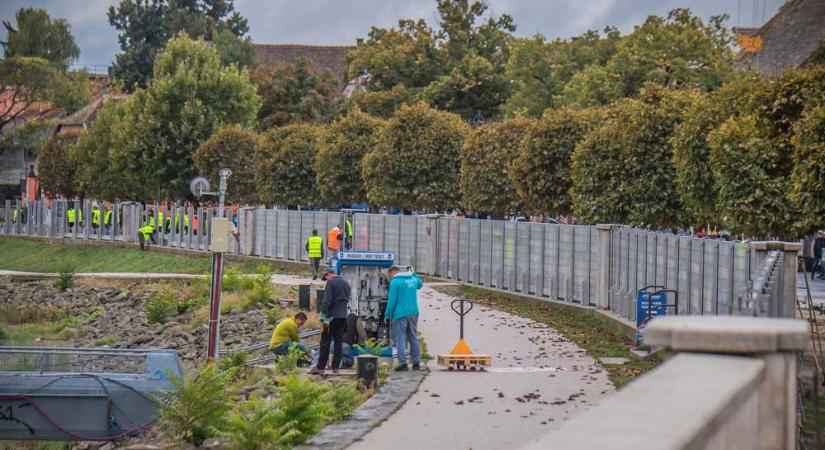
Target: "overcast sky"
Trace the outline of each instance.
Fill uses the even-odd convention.
[[[353,45],[358,37],[364,37],[372,26],[388,27],[396,24],[399,19],[424,17],[434,27],[437,23],[436,0],[236,0],[236,9],[249,20],[250,32],[253,41],[263,43],[293,43],[327,45]],[[725,13],[730,15],[729,26],[747,26],[760,25],[774,15],[784,0],[486,0],[494,14],[506,13],[512,15],[518,27],[516,35],[529,36],[540,33],[549,38],[569,38],[590,29],[601,29],[608,25],[615,25],[624,33],[629,32],[647,16],[652,14],[663,15],[674,7],[687,7],[704,19],[710,16]],[[67,19],[81,51],[79,63],[89,65],[107,65],[119,50],[116,31],[108,24],[106,9],[120,0],[0,0],[0,18],[13,22],[15,11],[22,7],[45,8],[51,16]],[[0,36],[6,36],[3,28]]]

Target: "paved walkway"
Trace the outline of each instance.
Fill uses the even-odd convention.
[[[449,372],[432,362],[430,366],[433,370],[402,408],[350,448],[354,450],[388,448],[399,450],[471,449],[476,450],[518,448],[559,427],[560,423],[596,403],[613,390],[606,373],[582,350],[549,327],[512,315],[476,305],[465,320],[465,337],[474,351],[493,355],[493,368],[486,372]],[[449,352],[458,337],[458,316],[448,307],[452,297],[436,291],[425,285],[420,296],[421,315],[419,325],[431,355]]]
[[[815,279],[812,281],[808,275],[808,286],[810,289],[814,306],[825,306],[825,280]],[[807,295],[805,281],[805,274],[801,273],[797,273],[797,297],[803,300],[803,302],[807,299]]]

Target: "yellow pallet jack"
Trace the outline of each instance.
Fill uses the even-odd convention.
[[[474,354],[469,346],[464,339],[464,316],[472,310],[473,304],[471,301],[464,299],[456,299],[451,302],[451,309],[459,315],[460,319],[460,338],[449,354],[445,354],[437,355],[437,362],[439,365],[446,366],[448,370],[483,370],[491,365],[492,359],[491,355]],[[468,307],[465,310],[465,303]]]

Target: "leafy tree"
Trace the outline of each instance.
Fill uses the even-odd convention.
[[[137,103],[134,97],[130,97],[118,103],[107,101],[98,113],[92,126],[80,136],[78,141],[71,149],[71,157],[77,164],[77,182],[81,190],[93,198],[109,200],[119,199],[145,200],[153,197],[157,193],[146,179],[150,174],[145,170],[142,151],[133,134],[132,122],[136,116]]]
[[[331,71],[314,69],[307,59],[299,58],[294,65],[286,64],[277,64],[257,67],[250,76],[262,99],[262,106],[259,112],[259,116],[265,128],[309,121],[319,122],[329,118],[333,111],[334,104],[340,87]]]
[[[518,113],[533,117],[540,117],[546,108],[556,106],[556,99],[572,78],[589,66],[599,68],[604,65],[615,52],[621,34],[614,28],[605,28],[603,37],[596,31],[590,30],[573,39],[565,41],[561,40],[547,41],[540,35],[530,38],[513,39],[509,45],[510,55],[506,65],[506,78],[513,81],[512,93],[505,107],[507,114]],[[594,79],[591,87],[603,88]]]
[[[211,40],[220,55],[222,64],[227,65],[235,64],[241,67],[252,67],[257,65],[257,56],[253,45],[249,37],[238,37],[231,31],[227,29],[219,29],[212,32]]]
[[[358,41],[358,46],[348,54],[349,74],[351,79],[366,70],[370,75],[368,86],[371,91],[387,90],[400,85],[412,90],[417,95],[421,89],[429,87],[425,96],[439,105],[468,116],[467,111],[486,110],[488,117],[497,114],[498,107],[506,98],[509,84],[503,69],[509,54],[507,45],[515,28],[512,18],[506,14],[480,22],[488,7],[484,2],[465,0],[438,0],[440,27],[436,32],[423,21],[400,20],[398,29],[372,28],[366,40]],[[470,104],[480,99],[486,102],[477,106]]]
[[[590,65],[574,75],[564,87],[559,95],[555,97],[555,103],[558,105],[582,108],[607,105],[623,97],[624,87],[619,76],[598,65]]]
[[[360,169],[364,155],[376,146],[379,132],[385,125],[385,121],[365,114],[356,108],[344,117],[329,125],[322,134],[321,143],[316,162],[316,187],[321,204],[326,206],[365,202],[367,199],[366,192]]]
[[[402,104],[410,105],[414,103],[414,94],[401,83],[389,90],[365,92],[357,92],[344,101],[339,103],[339,114],[348,112],[354,108],[358,108],[363,112],[372,116],[389,119]]]
[[[153,73],[153,64],[158,53],[166,44],[168,40],[182,32],[193,38],[210,39],[214,36],[219,38],[216,45],[224,49],[230,47],[227,43],[228,35],[212,33],[227,30],[240,39],[248,32],[247,21],[236,12],[232,0],[123,0],[116,6],[109,6],[108,17],[110,23],[119,33],[118,39],[122,52],[117,55],[113,69],[115,77],[122,82],[124,87],[131,90],[137,87],[146,87]],[[224,58],[232,60],[229,55]]]
[[[217,51],[202,41],[195,41],[182,34],[170,41],[155,63],[154,78],[146,90],[140,90],[133,95],[136,115],[134,120],[119,125],[132,128],[133,138],[150,187],[174,199],[188,195],[190,181],[196,174],[192,159],[194,151],[215,132],[228,125],[252,126],[260,106],[260,101],[245,69],[222,66]]]
[[[649,85],[640,94],[640,99],[623,99],[611,106],[606,120],[596,129],[587,134],[574,151],[572,162],[572,185],[573,213],[587,222],[611,222],[660,227],[679,226],[682,208],[675,186],[675,171],[669,139],[681,117],[682,110],[690,98],[685,94]]]
[[[253,159],[259,140],[259,136],[253,132],[244,130],[233,126],[229,126],[217,132],[199,146],[193,155],[193,161],[200,174],[208,178],[212,186],[218,186],[218,174],[222,168],[227,167],[232,170],[231,185],[229,192],[229,199],[246,202],[254,202],[256,195],[254,177]]]
[[[524,138],[513,142],[518,142],[516,154],[509,172],[510,179],[526,212],[537,214],[556,216],[570,215],[571,210],[571,200],[569,191],[571,184],[571,157],[576,146],[583,138],[585,134],[598,125],[599,119],[599,110],[575,111],[568,108],[561,109],[548,109],[541,118],[532,123]]]
[[[653,82],[665,86],[676,85],[698,86],[707,90],[714,89],[723,83],[734,68],[734,55],[732,49],[732,38],[723,25],[727,15],[711,17],[709,23],[705,24],[701,19],[691,14],[689,10],[680,8],[670,11],[666,18],[651,16],[631,33],[621,40],[617,51],[606,65],[609,72],[617,74],[621,77],[624,87],[624,95],[634,96],[646,82]]]
[[[462,204],[467,210],[498,215],[505,215],[519,209],[519,203],[515,188],[508,177],[512,170],[511,164],[517,152],[516,143],[520,142],[532,124],[532,120],[520,117],[516,117],[499,122],[489,123],[474,129],[468,136],[463,145],[461,152],[460,184],[462,196]]]
[[[470,128],[456,115],[436,110],[420,102],[414,105],[401,107],[380,134],[376,147],[365,156],[362,166],[363,176],[366,186],[368,200],[375,206],[395,206],[407,209],[428,210],[444,210],[458,207],[460,199],[459,183],[460,149]]]
[[[0,129],[23,115],[31,112],[30,108],[40,102],[50,102],[53,106],[66,108],[67,112],[72,112],[77,109],[87,101],[88,95],[85,84],[85,80],[79,79],[74,75],[64,73],[43,58],[23,56],[17,56],[0,60],[0,78],[7,90],[11,92],[11,100],[0,104]]]
[[[286,206],[313,205],[317,204],[315,185],[316,178],[315,163],[317,157],[319,132],[316,127],[306,124],[294,124],[271,130],[265,133],[255,155],[254,163],[255,169],[255,183],[259,200],[268,203]]]
[[[67,69],[71,61],[79,57],[80,51],[71,32],[71,26],[63,19],[52,20],[44,9],[22,8],[15,15],[17,25],[13,26],[10,22],[3,20],[2,24],[7,29],[7,42],[0,42],[4,49],[5,58],[24,57],[32,57],[45,59],[54,66],[63,71]]]
[[[366,40],[359,40],[356,48],[347,54],[348,70],[349,79],[356,77],[365,69],[370,74],[369,85],[370,90],[377,91],[390,89],[398,85],[403,85],[409,88],[418,88],[426,86],[443,72],[441,51],[436,47],[436,34],[422,19],[417,21],[409,20],[399,20],[398,29],[393,28],[387,29],[372,27]]]
[[[713,92],[694,96],[690,105],[685,109],[681,123],[676,127],[670,141],[673,151],[673,158],[676,171],[676,185],[681,200],[685,206],[690,220],[696,225],[716,222],[719,218],[716,207],[719,181],[715,179],[710,168],[709,155],[708,135],[732,115],[747,114],[755,109],[751,92],[765,90],[764,81],[758,74],[743,73]]]
[[[822,227],[822,217],[825,217],[825,104],[808,109],[800,120],[795,124],[792,141],[794,148],[794,166],[791,180],[792,184],[791,198],[801,214],[796,227],[800,235],[812,232]]]
[[[49,139],[41,151],[38,159],[39,163],[38,170],[42,188],[48,196],[63,196],[67,198],[74,198],[79,192],[75,177],[77,166],[70,155],[69,148],[76,143],[79,137],[79,132],[69,132],[56,135]]]
[[[479,112],[486,118],[497,116],[499,106],[505,102],[508,96],[509,83],[489,60],[469,52],[460,63],[455,66],[449,74],[440,77],[423,90],[421,97],[440,109],[450,111],[459,115],[468,120]]]
[[[734,233],[765,238],[776,236],[792,237],[791,226],[794,214],[788,199],[790,184],[786,163],[787,158],[769,134],[770,126],[756,115],[746,115],[741,117],[731,117],[709,135],[711,169],[719,182],[717,200],[718,208],[723,224]]]

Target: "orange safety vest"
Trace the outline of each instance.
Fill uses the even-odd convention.
[[[328,231],[327,241],[327,245],[330,250],[334,251],[338,251],[340,248],[340,242],[339,237],[341,234],[341,230],[336,227]]]

